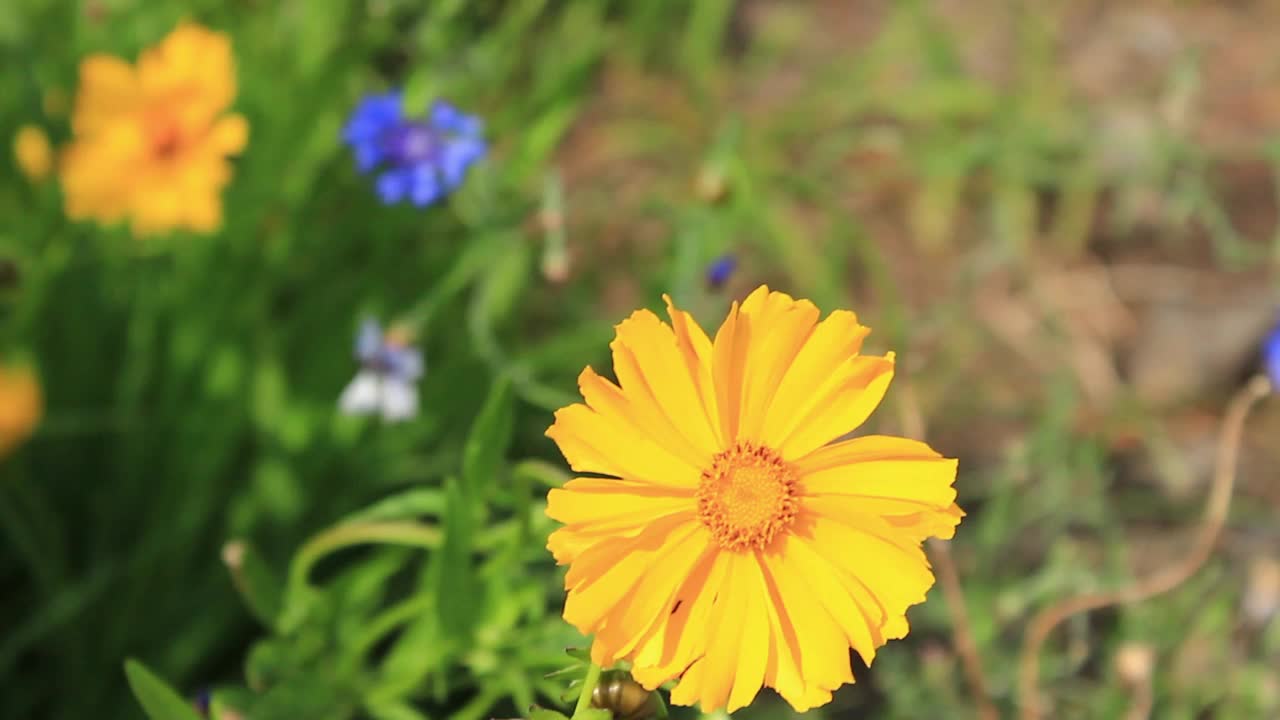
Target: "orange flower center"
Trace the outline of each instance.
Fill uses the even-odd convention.
[[[155,110],[148,114],[144,121],[152,157],[158,160],[168,160],[177,155],[183,143],[182,133],[178,121],[169,113],[162,110]]]
[[[796,473],[773,450],[747,442],[740,442],[732,448],[716,455],[710,468],[703,471],[697,493],[698,518],[708,528],[719,545],[725,550],[742,551],[767,548],[777,534],[790,526],[798,510],[796,494]]]

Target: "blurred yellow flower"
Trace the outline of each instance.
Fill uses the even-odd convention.
[[[733,711],[750,703],[762,686],[771,686],[799,712],[826,703],[839,685],[852,682],[850,647],[870,665],[879,646],[907,634],[906,608],[923,600],[934,579],[921,546],[927,537],[951,538],[964,512],[954,503],[956,462],[911,439],[871,435],[836,441],[868,419],[885,394],[895,369],[893,356],[862,356],[859,349],[869,330],[849,311],[836,311],[822,321],[814,304],[760,287],[739,306],[735,303],[713,342],[688,314],[667,303],[671,326],[644,309],[618,325],[612,346],[617,385],[588,368],[578,378],[585,402],[561,409],[548,432],[575,471],[608,477],[578,477],[548,494],[547,515],[565,524],[547,543],[559,564],[568,564],[564,617],[584,634],[594,634],[591,659],[602,667],[627,658],[633,676],[649,690],[676,677],[672,703]]]
[[[20,127],[13,140],[13,151],[16,164],[25,176],[33,182],[41,182],[48,176],[52,163],[52,150],[47,134],[38,126],[27,124]]]
[[[42,396],[38,382],[32,371],[28,367],[19,366],[10,368],[0,367],[0,458],[31,435],[43,412]]]
[[[135,236],[154,234],[177,228],[211,233],[222,223],[221,191],[233,174],[228,158],[242,151],[248,140],[248,123],[242,115],[224,113],[236,95],[234,60],[228,36],[191,24],[181,24],[156,46],[143,51],[135,65],[110,55],[91,55],[80,64],[80,80],[72,116],[73,141],[63,153],[60,171],[68,216],[77,219],[92,219],[106,224],[128,218]]]

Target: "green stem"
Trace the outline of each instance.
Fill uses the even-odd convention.
[[[291,593],[307,585],[310,570],[319,559],[332,552],[350,546],[362,544],[388,544],[431,549],[439,548],[442,540],[440,531],[434,527],[412,522],[354,522],[337,525],[314,536],[300,549],[290,567],[289,586]]]
[[[602,669],[599,665],[592,663],[588,669],[587,674],[583,683],[582,691],[579,697],[573,714],[570,720],[579,719],[591,708],[591,702],[594,691],[600,680]]]
[[[427,593],[420,593],[387,609],[372,619],[364,630],[353,643],[352,656],[357,661],[385,635],[397,627],[415,619],[426,613],[434,603],[434,597]]]

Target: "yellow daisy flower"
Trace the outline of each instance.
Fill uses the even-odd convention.
[[[128,218],[135,235],[149,235],[181,227],[200,232],[214,232],[222,223],[221,191],[233,174],[227,157],[240,153],[248,141],[248,123],[240,114],[223,114],[237,94],[234,62],[228,36],[195,25],[182,23],[157,45],[143,52],[135,65],[110,55],[94,55],[83,60],[71,123],[75,138],[61,158],[61,175],[67,214],[74,219],[93,219],[106,224]]]
[[[0,365],[0,458],[31,435],[42,414],[43,402],[39,385],[33,372],[28,368],[21,366],[6,368]]]
[[[672,703],[733,711],[750,703],[762,685],[775,688],[798,712],[829,702],[833,689],[854,681],[848,657],[851,646],[869,664],[885,641],[907,635],[906,608],[923,600],[934,579],[920,545],[928,537],[950,538],[964,513],[954,503],[956,462],[911,439],[870,435],[833,442],[864,422],[881,401],[893,376],[894,358],[858,354],[868,330],[850,311],[836,311],[820,322],[815,305],[762,286],[732,310],[712,341],[688,314],[666,300],[671,326],[644,309],[619,324],[611,347],[618,385],[585,368],[578,381],[586,403],[561,408],[548,432],[575,471],[609,477],[578,477],[549,492],[547,514],[564,525],[547,542],[558,563],[568,565],[564,618],[585,634],[593,634],[592,659],[602,666],[629,659],[634,677],[649,689],[677,677]]]

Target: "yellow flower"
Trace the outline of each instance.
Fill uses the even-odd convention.
[[[29,437],[37,424],[42,414],[43,403],[39,385],[34,375],[29,368],[19,366],[11,368],[0,367],[0,457]]]
[[[28,124],[20,127],[13,140],[13,152],[17,166],[27,178],[33,182],[41,182],[48,176],[52,162],[52,151],[47,134],[40,127]]]
[[[548,432],[576,472],[608,476],[576,478],[549,492],[547,514],[564,524],[547,542],[558,563],[567,564],[565,618],[585,634],[593,634],[592,659],[602,666],[629,659],[634,677],[648,689],[678,677],[672,702],[731,711],[750,703],[762,685],[773,687],[799,712],[826,703],[839,685],[852,682],[849,647],[871,664],[878,646],[907,634],[906,608],[923,600],[934,579],[920,545],[928,536],[950,538],[964,513],[954,503],[956,462],[911,439],[872,435],[833,442],[864,422],[882,400],[893,374],[893,357],[860,356],[861,341],[869,332],[850,311],[836,311],[820,322],[814,304],[760,287],[731,311],[712,342],[690,315],[667,302],[670,326],[643,309],[617,326],[612,349],[617,385],[586,368],[578,379],[585,403],[562,408]]]
[[[61,161],[61,178],[69,217],[109,223],[128,218],[135,235],[148,235],[180,227],[207,233],[222,225],[221,191],[233,174],[227,157],[240,153],[248,139],[248,123],[239,114],[223,114],[236,95],[234,64],[228,36],[185,23],[171,32],[160,44],[143,52],[134,66],[114,56],[94,55],[83,60],[72,119],[75,140],[66,150]]]

